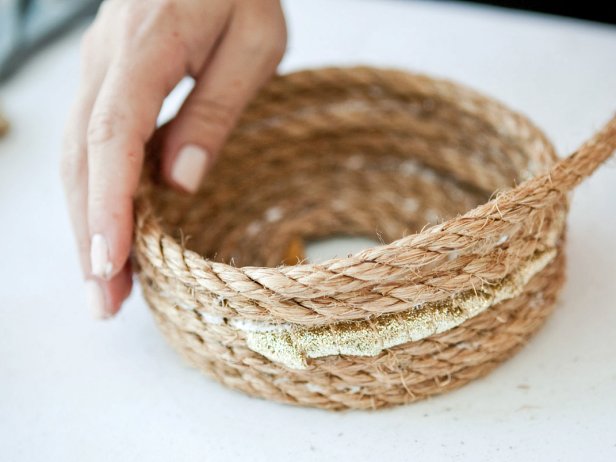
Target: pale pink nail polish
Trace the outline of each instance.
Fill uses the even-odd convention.
[[[91,311],[93,316],[97,319],[105,319],[110,317],[110,315],[106,309],[106,304],[104,295],[103,290],[100,286],[96,281],[86,281],[86,295],[88,306]]]
[[[93,275],[103,278],[108,279],[112,272],[113,268],[109,256],[109,248],[107,240],[100,234],[95,234],[91,240],[90,258],[91,262],[91,270]]]
[[[196,145],[189,144],[182,147],[172,167],[171,176],[172,180],[187,191],[195,193],[198,189],[206,167],[208,158],[208,154],[206,150]]]

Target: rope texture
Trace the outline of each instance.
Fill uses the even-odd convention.
[[[197,195],[188,197],[165,187],[161,181],[156,136],[153,140],[136,203],[135,260],[144,294],[164,335],[191,363],[228,386],[269,399],[336,410],[351,408],[368,409],[406,403],[457,387],[484,374],[523,345],[552,310],[564,277],[564,248],[569,192],[611,155],[616,145],[616,118],[571,156],[559,161],[547,137],[525,117],[460,84],[396,70],[359,67],[308,70],[275,77],[248,107]],[[529,282],[520,295],[502,303],[448,331],[425,339],[388,349],[373,357],[335,356],[310,360],[309,368],[301,371],[286,368],[247,348],[244,332],[229,325],[231,318],[253,323],[289,323],[311,327],[349,320],[363,320],[411,309],[425,302],[436,302],[501,280],[537,252],[557,248],[559,256]],[[339,234],[373,237],[383,243],[355,254],[318,263],[287,264],[289,245]]]

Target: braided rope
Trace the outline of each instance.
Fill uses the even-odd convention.
[[[292,403],[336,409],[378,407],[409,402],[462,384],[485,373],[519,347],[538,328],[552,308],[564,274],[563,248],[569,192],[611,155],[616,144],[616,118],[570,157],[559,161],[549,141],[530,121],[499,103],[461,85],[399,71],[362,67],[309,70],[275,77],[250,104],[197,195],[191,198],[166,188],[158,178],[159,162],[154,139],[136,202],[135,256],[144,293],[165,336],[193,363],[223,383],[255,395]],[[461,294],[500,283],[537,254],[556,251],[557,257],[508,299],[440,334],[385,349],[372,356],[337,355],[309,359],[305,371],[274,362],[249,348],[245,326],[279,328],[290,325],[304,333],[345,322],[372,322],[386,315],[403,314],[421,305],[444,303]],[[288,247],[303,241],[337,234],[371,236],[386,242],[355,254],[318,263],[284,264]]]

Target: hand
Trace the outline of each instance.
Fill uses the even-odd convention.
[[[144,146],[155,130],[157,117],[164,99],[186,74],[195,78],[195,86],[176,116],[165,129],[165,136],[162,142],[162,175],[170,185],[189,193],[197,189],[203,175],[211,165],[246,103],[275,71],[286,47],[286,28],[279,0],[106,0],[82,40],[82,71],[78,96],[67,125],[62,162],[62,177],[86,283],[89,302],[97,317],[106,318],[115,314],[132,289],[132,274],[128,257],[132,242],[133,196],[137,187],[144,157]]]

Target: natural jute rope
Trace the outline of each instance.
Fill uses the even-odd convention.
[[[551,312],[564,277],[564,248],[568,193],[612,154],[616,143],[616,118],[570,157],[559,161],[546,137],[529,120],[497,102],[458,84],[398,71],[362,67],[317,69],[276,77],[248,107],[198,194],[194,197],[176,193],[159,182],[157,150],[154,142],[136,203],[135,257],[144,294],[164,335],[190,362],[221,382],[254,395],[289,403],[333,409],[374,408],[406,403],[449,390],[485,374],[523,345]],[[319,263],[289,262],[289,253],[300,256],[303,241],[339,234],[370,236],[385,243],[349,256]]]

